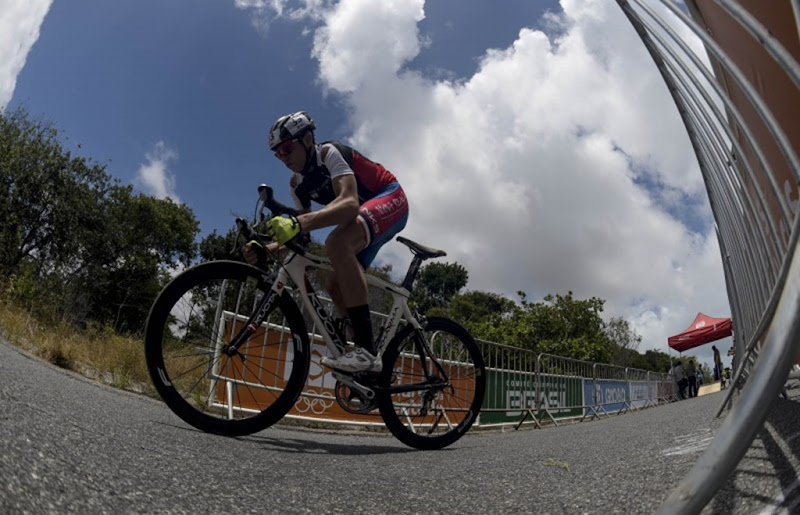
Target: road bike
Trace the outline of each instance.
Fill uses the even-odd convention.
[[[286,243],[286,257],[252,266],[240,261],[209,261],[187,269],[172,280],[159,295],[149,313],[145,334],[145,353],[149,374],[159,395],[178,417],[202,431],[236,437],[258,432],[276,423],[292,409],[307,383],[312,349],[307,322],[320,331],[329,355],[338,356],[352,348],[347,339],[347,328],[327,311],[313,287],[315,270],[333,270],[328,260],[307,251],[308,238]],[[446,253],[397,236],[414,256],[401,285],[367,274],[367,284],[388,294],[392,304],[375,340],[383,368],[380,373],[348,373],[334,370],[336,402],[348,412],[363,414],[378,410],[388,430],[405,445],[420,449],[439,449],[454,443],[470,429],[479,414],[486,386],[485,364],[478,347],[468,330],[450,319],[413,313],[407,303],[421,262]],[[244,240],[268,243],[268,237],[254,230],[269,217],[296,213],[273,198],[271,187],[261,184],[253,225],[241,217],[235,221]]]

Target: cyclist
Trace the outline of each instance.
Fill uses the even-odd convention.
[[[348,372],[378,372],[382,368],[374,346],[365,272],[382,246],[405,227],[408,216],[408,203],[403,190],[394,175],[381,165],[368,159],[354,149],[336,141],[315,142],[316,125],[307,112],[301,111],[279,117],[268,132],[268,146],[291,172],[290,190],[300,213],[297,217],[274,217],[268,223],[267,231],[274,240],[271,252],[301,233],[331,226],[335,227],[324,243],[334,271],[325,286],[341,315],[348,315],[353,331],[355,349],[337,358],[324,357],[321,362],[324,366]],[[253,265],[258,259],[257,250],[250,241],[244,248],[245,259]],[[310,210],[312,200],[324,207],[315,211]]]

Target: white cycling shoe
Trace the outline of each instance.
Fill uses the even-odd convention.
[[[326,356],[321,359],[320,363],[325,366],[336,370],[353,373],[360,372],[380,372],[382,368],[381,360],[362,347],[356,347],[355,349],[344,354],[336,358]]]

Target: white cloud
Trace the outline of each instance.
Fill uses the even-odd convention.
[[[267,34],[270,23],[273,17],[282,15],[285,0],[234,0],[235,6],[240,9],[250,11],[252,24],[261,32]]]
[[[176,202],[181,202],[175,191],[176,185],[175,176],[168,170],[170,162],[178,158],[178,151],[170,147],[164,141],[158,141],[150,151],[146,152],[145,157],[147,162],[142,164],[139,169],[136,176],[135,183],[147,194],[160,198],[170,198]]]
[[[0,14],[0,111],[4,110],[13,95],[18,75],[24,67],[28,53],[38,38],[41,25],[50,7],[52,0],[4,0]]]
[[[572,291],[579,297],[597,296],[606,299],[606,316],[625,316],[644,337],[643,347],[666,351],[666,337],[685,329],[699,310],[716,317],[730,314],[717,244],[701,176],[683,124],[654,63],[617,4],[604,0],[561,0],[562,12],[547,14],[548,33],[524,28],[509,48],[487,50],[476,73],[463,81],[432,80],[406,67],[424,48],[416,24],[424,18],[424,0],[400,1],[344,0],[313,15],[324,24],[315,31],[313,56],[319,61],[319,75],[325,89],[342,94],[348,103],[353,145],[397,174],[408,196],[412,211],[404,236],[447,251],[449,259],[463,264],[470,273],[469,288],[499,292],[512,297],[521,288],[534,300],[548,293]],[[402,269],[411,260],[403,247],[393,242],[381,254]],[[697,233],[673,214],[690,209]]]
[[[314,40],[314,53],[320,64],[320,75],[326,86],[339,92],[352,93],[371,87],[367,83],[386,83],[404,63],[416,56],[421,51],[416,24],[424,18],[423,1],[393,0],[385,0],[370,4],[348,1],[340,2],[335,9],[327,13],[325,26],[317,30]],[[388,37],[375,37],[382,32]]]
[[[249,12],[251,17],[251,21],[258,31],[264,35],[268,33],[270,25],[275,18],[286,17],[292,19],[300,19],[309,18],[318,20],[332,0],[302,0],[298,2],[293,2],[289,0],[234,0],[235,7]],[[289,7],[291,4],[300,4],[296,7]]]

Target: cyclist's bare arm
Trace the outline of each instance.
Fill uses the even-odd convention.
[[[307,233],[316,229],[332,226],[336,226],[348,223],[355,219],[359,211],[359,206],[356,180],[354,175],[349,174],[335,177],[333,181],[334,190],[337,195],[333,201],[317,211],[311,211],[311,209],[301,209],[297,217],[302,230]],[[285,256],[287,250],[283,247],[274,242],[267,245],[266,249],[269,256],[279,259]],[[258,261],[258,254],[249,242],[242,249],[246,262],[255,265]]]
[[[354,220],[359,212],[359,205],[356,180],[354,174],[348,174],[335,177],[332,181],[336,198],[331,202],[317,211],[304,213],[298,216],[298,220],[303,231],[307,232],[326,227],[344,225]]]

